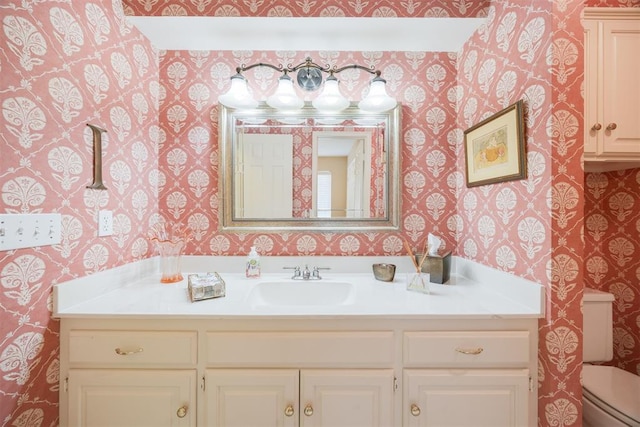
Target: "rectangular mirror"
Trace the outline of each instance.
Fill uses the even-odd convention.
[[[400,105],[388,112],[372,114],[362,112],[354,105],[339,113],[321,114],[308,103],[297,113],[279,112],[263,104],[253,110],[232,110],[220,104],[219,139],[221,157],[220,170],[220,224],[223,231],[266,231],[300,229],[326,231],[346,231],[399,230],[399,145]]]

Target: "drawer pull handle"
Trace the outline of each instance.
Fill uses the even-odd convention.
[[[606,130],[611,131],[616,129],[617,128],[617,124],[615,123],[610,123],[606,128]]]
[[[127,356],[143,352],[144,350],[141,346],[140,348],[130,351],[124,351],[119,348],[117,348],[115,349],[115,353],[122,356]]]
[[[420,407],[416,404],[412,404],[410,408],[410,411],[412,416],[417,417],[419,416],[421,412]]]
[[[463,354],[472,355],[477,355],[482,353],[483,352],[483,348],[481,347],[476,347],[478,348],[470,349],[460,348],[456,348],[455,351]]]
[[[285,409],[284,414],[288,417],[292,417],[294,414],[294,409],[292,405],[288,405]]]
[[[598,131],[602,129],[602,125],[599,123],[597,123],[592,126],[591,130],[596,131]]]
[[[179,408],[178,409],[176,413],[176,415],[180,418],[184,418],[187,414],[187,407],[186,405]]]
[[[311,404],[307,404],[304,410],[304,414],[307,416],[312,416],[313,414],[313,408]]]

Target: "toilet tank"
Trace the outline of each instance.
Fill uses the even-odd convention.
[[[612,305],[615,297],[612,294],[585,287],[583,298],[583,360],[586,362],[602,362],[611,360],[613,355],[613,348]]]

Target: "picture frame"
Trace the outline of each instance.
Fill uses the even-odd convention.
[[[498,112],[470,128],[464,132],[464,139],[466,174],[466,187],[473,187],[526,178],[526,162],[524,124],[524,101],[520,100]]]

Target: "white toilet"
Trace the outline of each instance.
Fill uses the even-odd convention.
[[[613,295],[585,287],[583,303],[584,327],[583,332],[584,336],[583,355],[584,361],[582,374],[583,386],[583,427],[619,427],[629,426],[640,427],[640,377],[624,370],[615,367],[592,365],[586,362],[602,362],[611,360],[613,355],[612,303],[614,299]]]

